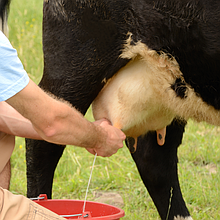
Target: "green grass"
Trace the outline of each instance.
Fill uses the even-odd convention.
[[[182,146],[180,148],[178,153],[179,159],[179,176],[183,194],[188,207],[194,219],[220,219],[220,174],[219,170],[220,158],[220,154],[219,150],[220,140],[219,135],[220,129],[203,123],[197,124],[190,121],[187,126]],[[88,199],[93,201],[93,192],[101,190],[118,192],[122,195],[125,204],[124,208],[126,215],[124,219],[128,220],[159,219],[157,212],[140,178],[135,165],[126,147],[124,147],[115,155],[109,158],[97,158],[89,193]],[[10,31],[9,37],[12,44],[18,51],[19,56],[31,78],[38,83],[42,75],[43,70],[42,47],[42,1],[36,0],[12,0],[9,23]],[[56,169],[53,188],[53,198],[64,199],[64,198],[79,199],[84,199],[86,188],[90,173],[90,169],[93,161],[93,156],[88,153],[83,149],[78,147],[68,146]],[[26,172],[25,149],[24,139],[17,138],[16,146],[12,156],[12,168],[11,191],[17,194],[26,194]],[[214,168],[214,173],[208,172],[211,164]],[[87,118],[91,120],[91,112],[88,112]]]
[[[24,1],[12,0],[9,18],[9,38],[12,44],[17,50],[20,58],[25,68],[32,80],[38,83],[42,75],[43,69],[43,63],[42,40],[42,11],[43,1],[38,1],[34,0],[28,1]]]

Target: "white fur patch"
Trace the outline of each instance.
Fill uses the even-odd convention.
[[[173,220],[192,220],[194,219],[190,216],[186,217],[178,216],[173,218],[175,219]]]
[[[104,117],[109,119],[116,127],[123,129],[123,130],[127,136],[137,137],[145,133],[150,130],[155,130],[163,128],[170,124],[174,117],[179,117],[187,120],[191,118],[199,122],[204,121],[216,125],[220,125],[220,111],[215,110],[214,107],[210,106],[197,96],[192,88],[186,84],[187,90],[187,96],[183,99],[177,97],[175,91],[170,87],[179,77],[184,83],[184,79],[177,62],[175,58],[171,58],[163,53],[159,54],[155,51],[148,48],[145,44],[138,42],[134,45],[130,45],[131,39],[130,35],[125,45],[121,57],[126,58],[131,60],[126,66],[119,70],[117,74],[108,81],[106,85],[93,103],[93,113],[96,120]]]

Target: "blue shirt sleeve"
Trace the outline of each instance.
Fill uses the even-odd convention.
[[[9,41],[5,35],[0,31],[0,101],[4,101],[8,99],[13,96],[24,88],[26,87],[29,82],[29,78],[26,72],[23,67],[22,63],[18,57],[17,52],[11,45]]]

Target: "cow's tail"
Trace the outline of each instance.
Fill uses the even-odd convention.
[[[0,0],[0,30],[7,35],[8,33],[7,18],[8,18],[9,8],[11,0]]]

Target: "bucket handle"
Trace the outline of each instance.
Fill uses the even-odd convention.
[[[81,217],[86,218],[90,217],[91,219],[91,213],[89,212],[84,212],[83,214],[79,214],[67,215],[60,215],[60,216],[65,218],[68,217],[76,217],[83,216]]]
[[[28,198],[33,201],[34,200],[47,200],[48,199],[46,194],[40,194],[38,197],[34,198]]]

